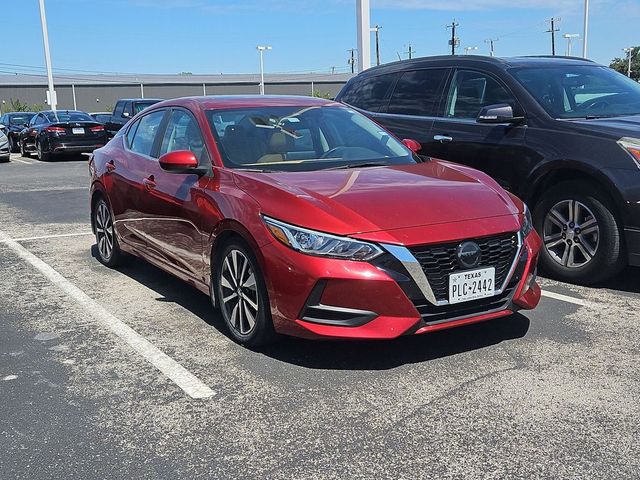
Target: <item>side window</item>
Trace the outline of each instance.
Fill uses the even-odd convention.
[[[184,110],[176,109],[172,113],[169,121],[167,125],[160,149],[160,155],[173,151],[184,150],[190,150],[195,154],[199,161],[200,166],[207,163],[209,159],[201,131],[194,117]]]
[[[389,113],[422,116],[426,116],[435,115],[441,97],[440,91],[448,73],[448,69],[424,69],[404,72],[398,81],[391,97],[387,111]]]
[[[124,111],[124,103],[126,102],[120,101],[116,103],[116,106],[113,113],[114,117],[121,117]]]
[[[517,105],[515,99],[497,81],[487,74],[479,72],[461,70],[456,72],[449,91],[445,113],[445,117],[455,118],[472,119],[476,119],[482,107],[495,104],[510,104],[515,111]]]
[[[129,127],[129,129],[126,134],[126,143],[128,148],[131,148],[132,142],[135,135],[137,129],[140,123],[140,120],[137,120],[136,122]]]
[[[30,125],[33,126],[43,123],[43,117],[39,114],[38,114],[31,120]]]
[[[130,149],[134,152],[147,156],[151,156],[155,138],[165,113],[164,109],[163,110],[155,111],[141,118],[133,135],[133,139],[130,144]]]
[[[374,77],[366,78],[353,87],[348,93],[349,99],[343,98],[344,102],[361,109],[374,112],[380,111],[386,104],[386,100],[387,94],[398,74],[387,74]]]
[[[124,112],[129,114],[129,117],[126,118],[130,118],[134,115],[133,108],[133,102],[127,102],[125,103]]]

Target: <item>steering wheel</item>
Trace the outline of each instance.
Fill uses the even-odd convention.
[[[323,154],[322,155],[320,158],[323,159],[329,158],[331,157],[338,152],[344,149],[344,147],[340,146],[339,147],[335,147],[329,150]]]

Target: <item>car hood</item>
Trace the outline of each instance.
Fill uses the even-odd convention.
[[[580,126],[583,131],[594,132],[600,134],[605,133],[611,135],[617,139],[623,137],[640,137],[640,115],[634,115],[630,116],[625,116],[608,118],[590,119],[592,120],[582,119],[572,120],[571,122]]]
[[[259,203],[263,214],[292,224],[326,232],[345,235],[400,229],[419,226],[485,219],[492,217],[517,214],[521,209],[508,194],[486,175],[463,166],[433,160],[423,163],[409,165],[309,172],[252,173],[237,172],[236,183]]]

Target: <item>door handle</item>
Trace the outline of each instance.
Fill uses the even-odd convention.
[[[151,190],[155,189],[157,185],[156,183],[153,175],[152,175],[144,179],[143,180],[143,184],[147,190]]]
[[[110,173],[116,170],[116,166],[113,160],[108,161],[105,166],[107,174],[108,173]]]
[[[432,138],[436,141],[442,143],[449,143],[453,141],[453,139],[451,136],[443,135],[436,135]]]

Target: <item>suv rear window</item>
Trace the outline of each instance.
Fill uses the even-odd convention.
[[[389,113],[402,114],[420,116],[429,116],[435,114],[441,98],[441,89],[443,84],[447,77],[448,69],[424,69],[404,72],[398,81],[390,100],[387,111]]]

